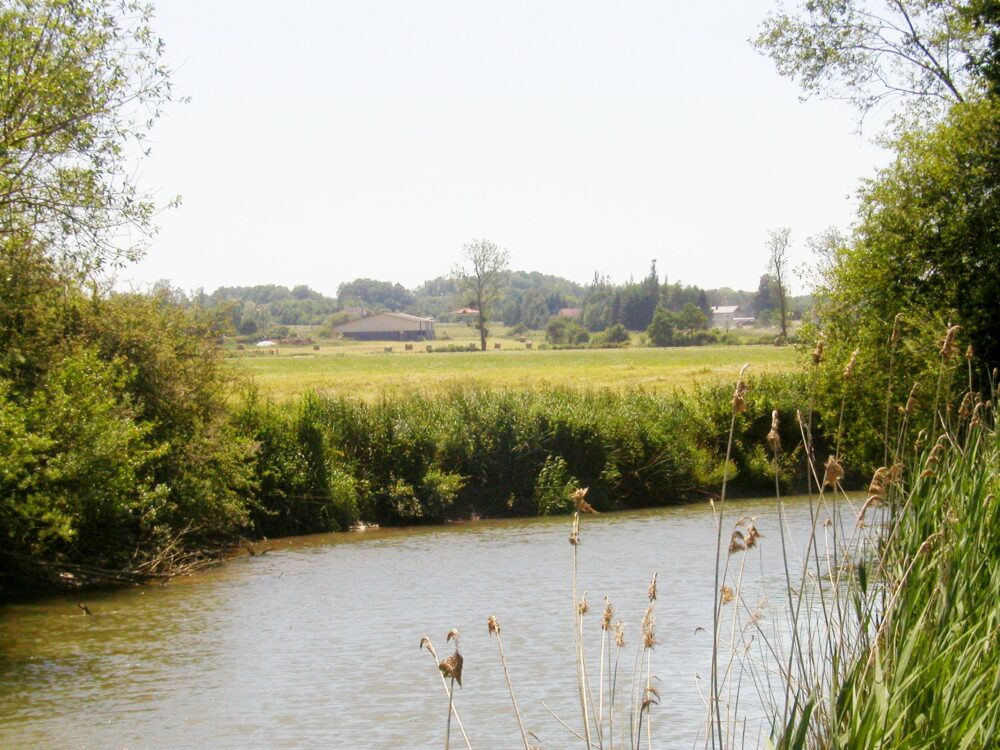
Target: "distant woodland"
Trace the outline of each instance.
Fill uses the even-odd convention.
[[[578,321],[587,331],[596,332],[618,325],[632,331],[646,331],[658,306],[678,314],[691,304],[709,318],[712,305],[739,305],[741,317],[754,317],[762,326],[771,324],[779,314],[779,294],[771,274],[762,274],[755,292],[727,288],[707,289],[670,281],[657,272],[655,261],[644,278],[616,284],[598,272],[587,286],[558,276],[522,271],[506,271],[495,310],[495,318],[510,327],[542,330],[561,309],[572,308],[581,310]],[[403,312],[447,322],[462,319],[454,312],[467,304],[454,278],[442,276],[424,282],[412,290],[394,282],[363,278],[339,284],[337,297],[329,297],[302,285],[290,288],[274,285],[219,288],[209,294],[199,290],[189,295],[177,290],[169,290],[176,301],[197,307],[224,312],[235,332],[243,336],[282,334],[281,327],[304,325],[324,326],[329,330],[354,316],[384,311]],[[813,305],[809,295],[788,298],[790,319],[801,319]]]

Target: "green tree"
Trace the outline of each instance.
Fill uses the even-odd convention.
[[[473,305],[477,311],[474,327],[480,332],[481,350],[485,351],[488,332],[487,323],[500,296],[500,284],[509,264],[509,252],[486,240],[476,240],[464,246],[462,262],[453,266],[452,273],[464,298],[463,302]]]
[[[646,331],[647,337],[652,345],[658,347],[665,347],[673,345],[674,341],[674,334],[676,322],[674,314],[662,306],[658,306],[655,311],[652,321]]]
[[[822,289],[824,319],[833,332],[849,341],[863,339],[873,346],[884,346],[897,313],[903,313],[911,329],[927,321],[958,322],[965,328],[963,333],[983,362],[993,365],[1000,362],[1000,329],[995,309],[1000,293],[1000,169],[1000,104],[991,98],[954,107],[943,123],[905,134],[896,141],[897,159],[866,186],[861,195],[860,223],[850,243],[835,255],[825,272]]]
[[[798,81],[805,92],[849,100],[864,114],[882,102],[900,97],[938,112],[981,92],[989,58],[989,39],[982,26],[982,19],[989,20],[989,13],[979,16],[969,8],[972,3],[955,0],[809,0],[790,13],[783,9],[768,16],[754,44],[773,59],[780,73]]]
[[[109,0],[13,0],[0,6],[0,58],[5,62],[0,94],[3,126],[0,130],[0,241],[9,253],[12,239],[21,245],[26,234],[47,254],[60,256],[60,268],[81,274],[136,259],[151,229],[154,202],[136,186],[133,151],[143,149],[147,131],[171,97],[169,71],[162,61],[163,47],[149,26],[153,8],[142,2],[120,4]]]
[[[782,338],[787,340],[787,297],[788,251],[790,243],[790,228],[785,227],[769,231],[768,244],[768,272],[773,281],[779,315],[779,323]]]
[[[692,333],[697,330],[707,328],[708,324],[708,318],[695,304],[687,303],[677,316],[678,325],[688,332]]]
[[[590,333],[575,321],[565,317],[553,317],[546,327],[546,340],[550,343],[558,345],[577,345],[587,343],[590,339]]]

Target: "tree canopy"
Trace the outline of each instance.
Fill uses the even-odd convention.
[[[4,59],[4,74],[0,79],[0,111],[4,115],[0,136],[0,241],[23,244],[27,236],[50,257],[57,257],[65,270],[83,273],[136,258],[141,253],[155,208],[152,198],[138,188],[134,179],[134,161],[142,153],[149,128],[171,96],[169,73],[162,59],[163,46],[150,29],[152,7],[142,2],[114,3],[107,0],[17,0],[0,5],[0,59]]]

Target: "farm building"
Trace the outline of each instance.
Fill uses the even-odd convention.
[[[725,329],[731,327],[733,323],[733,319],[739,307],[738,305],[730,305],[728,306],[713,306],[711,309],[711,322],[714,327]]]
[[[337,326],[336,330],[345,338],[360,340],[414,340],[435,339],[434,322],[431,318],[423,318],[403,313],[384,312],[372,315]]]

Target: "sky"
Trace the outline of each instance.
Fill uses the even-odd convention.
[[[176,94],[191,101],[170,105],[151,133],[152,155],[138,166],[135,179],[162,204],[180,194],[181,205],[158,215],[159,230],[143,260],[119,273],[118,287],[141,288],[163,279],[184,290],[255,284],[306,285],[332,296],[340,283],[366,276],[411,287],[448,272],[471,241],[485,238],[509,250],[511,269],[544,272],[587,283],[597,271],[617,282],[645,277],[654,258],[662,278],[700,286],[755,289],[767,263],[767,230],[790,227],[793,264],[809,263],[806,239],[832,226],[846,229],[853,219],[859,182],[888,160],[868,123],[859,135],[856,113],[842,102],[808,100],[747,42],[774,3],[763,0],[724,0],[714,3],[563,0],[305,1],[159,0],[154,27],[164,40]]]

